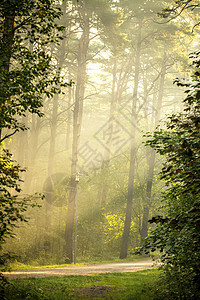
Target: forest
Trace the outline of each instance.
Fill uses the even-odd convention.
[[[178,289],[177,293],[183,293],[179,298],[176,293],[168,299],[194,299],[199,293],[200,268],[198,262],[200,258],[199,214],[200,210],[199,149],[200,86],[199,13],[200,4],[198,0],[168,0],[164,1],[142,0],[1,0],[0,7],[0,160],[1,207],[0,244],[2,269],[13,260],[17,263],[39,266],[46,265],[90,262],[129,258],[133,255],[155,255],[163,263],[165,275],[173,289]]]

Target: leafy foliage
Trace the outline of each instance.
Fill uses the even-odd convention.
[[[172,299],[177,297],[177,292],[181,299],[196,299],[195,297],[200,294],[200,268],[199,264],[200,252],[200,220],[199,216],[200,208],[200,180],[199,176],[200,166],[200,130],[200,101],[199,92],[200,82],[199,80],[200,52],[192,53],[193,65],[196,69],[191,82],[182,84],[176,79],[176,83],[185,87],[187,96],[184,101],[185,108],[183,113],[170,116],[165,131],[159,128],[155,131],[152,139],[146,143],[154,148],[160,155],[164,155],[166,159],[161,172],[161,177],[166,183],[167,189],[163,196],[163,201],[167,211],[167,217],[159,216],[152,218],[149,222],[158,224],[147,239],[144,248],[146,251],[159,249],[162,253],[161,257],[171,288],[176,289]],[[168,278],[171,274],[171,279]]]
[[[12,236],[12,231],[19,221],[27,221],[25,214],[29,206],[35,206],[31,201],[31,197],[27,198],[22,198],[20,194],[21,190],[20,184],[22,181],[20,178],[20,173],[25,171],[13,160],[12,155],[5,147],[2,142],[7,139],[18,131],[27,129],[22,120],[28,113],[35,114],[42,116],[40,109],[43,105],[42,100],[42,96],[52,97],[54,94],[61,93],[61,87],[69,84],[62,81],[59,72],[55,71],[54,65],[50,49],[52,43],[57,44],[61,39],[60,34],[63,30],[63,26],[59,26],[56,21],[61,15],[61,10],[56,6],[54,1],[48,0],[12,0],[6,1],[2,0],[0,4],[0,96],[0,173],[0,205],[1,209],[0,216],[0,248],[7,237]],[[6,258],[3,254],[0,258],[1,262],[1,269],[5,262]]]
[[[55,6],[52,1],[40,0],[32,0],[26,1],[23,0],[19,1],[2,1],[0,5],[0,17],[2,21],[0,27],[0,75],[1,79],[0,84],[1,87],[0,98],[1,107],[0,112],[0,129],[5,128],[13,131],[13,134],[21,129],[24,130],[25,128],[24,124],[20,122],[19,116],[26,116],[26,112],[34,113],[41,116],[40,108],[42,107],[42,98],[45,93],[50,98],[56,93],[60,93],[60,86],[65,86],[68,84],[61,82],[60,75],[56,73],[48,46],[53,42],[58,43],[61,38],[59,33],[63,30],[63,26],[59,26],[55,23],[55,19],[60,17],[61,13],[60,9]],[[3,137],[1,141],[10,136],[11,132]]]
[[[20,178],[20,173],[26,171],[20,167],[12,158],[12,154],[8,152],[8,150],[3,149],[0,156],[0,208],[1,206],[0,215],[0,246],[4,242],[7,237],[12,235],[12,228],[16,226],[16,221],[27,221],[27,219],[24,215],[24,213],[30,205],[34,208],[35,204],[31,204],[31,198],[33,197],[19,198],[18,196],[21,191],[20,183],[23,181]]]
[[[1,222],[0,233],[0,242],[5,241],[5,237],[11,234],[11,230],[17,220],[20,219],[21,221],[25,220],[23,215],[20,213],[27,209],[26,208],[25,203],[17,200],[17,196],[12,194],[12,189],[18,194],[21,190],[19,184],[20,180],[19,176],[19,172],[23,170],[18,165],[12,164],[14,163],[11,158],[11,154],[7,151],[3,150],[1,155],[0,166],[1,174],[0,172],[1,195],[1,201],[0,203],[1,207],[0,218]]]

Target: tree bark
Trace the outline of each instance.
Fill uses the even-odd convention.
[[[70,147],[70,143],[71,129],[72,116],[70,108],[72,103],[73,103],[74,99],[74,87],[68,87],[68,99],[67,116],[67,124],[66,141],[66,149],[67,151]],[[69,75],[69,80],[71,80],[70,76]]]
[[[72,152],[71,175],[71,180],[67,214],[65,232],[65,254],[66,262],[71,263],[73,262],[73,236],[74,226],[75,208],[76,188],[76,184],[75,177],[78,170],[78,149],[80,137],[82,120],[83,108],[83,103],[85,87],[86,77],[86,64],[89,42],[89,19],[85,10],[85,6],[81,9],[81,13],[83,18],[83,31],[81,37],[79,41],[78,58],[78,64],[76,85],[75,98],[75,104],[73,116],[73,135]]]
[[[148,231],[148,223],[149,215],[151,207],[151,196],[153,181],[154,170],[155,162],[155,151],[151,149],[149,154],[148,157],[149,157],[148,162],[148,172],[147,177],[146,194],[146,198],[143,207],[142,227],[140,233],[141,245],[145,237],[147,237]]]
[[[137,44],[136,54],[135,69],[134,88],[133,95],[132,108],[131,119],[132,117],[131,124],[131,141],[130,160],[129,173],[128,190],[126,210],[126,214],[125,219],[121,245],[120,258],[122,259],[127,257],[128,246],[130,230],[132,213],[133,194],[134,190],[135,165],[136,149],[136,132],[137,118],[136,105],[138,93],[138,88],[140,68],[141,43],[142,23],[141,19],[139,21],[138,35]]]
[[[29,146],[27,141],[27,147],[29,147],[29,150],[26,156],[27,163],[28,165],[28,169],[26,173],[25,174],[25,181],[24,190],[26,193],[30,193],[32,188],[32,182],[35,166],[35,162],[37,154],[38,148],[39,139],[41,126],[41,121],[40,117],[36,116],[37,115],[32,115],[31,118],[32,118],[30,134],[30,142]],[[22,132],[23,137],[27,137],[28,139],[27,134],[29,134],[25,131],[26,132]],[[28,123],[26,122],[28,121],[24,120],[24,124]],[[24,147],[25,147],[26,144],[25,144],[21,146]]]
[[[152,193],[153,180],[155,163],[155,150],[151,149],[147,151],[147,157],[148,169],[147,178],[146,193],[146,197],[143,209],[142,227],[140,233],[141,245],[143,241],[148,234],[148,221],[151,207],[152,197],[151,195]],[[155,127],[156,127],[159,121],[161,115],[162,103],[164,89],[164,85],[166,72],[166,63],[167,57],[165,52],[164,52],[161,70],[161,74],[159,86],[156,109],[155,120]]]
[[[53,172],[54,172],[55,152],[56,142],[57,130],[58,114],[59,100],[59,96],[60,95],[56,94],[53,99],[53,105],[51,121],[50,128],[51,128],[50,141],[49,153],[48,164],[48,177],[52,176]],[[63,35],[63,39],[60,46],[58,50],[57,67],[58,71],[62,69],[65,61],[66,41],[66,29],[64,26]],[[51,216],[52,212],[51,205],[51,201],[46,201],[45,204],[46,214],[46,218],[45,225],[47,234],[50,235],[51,231]],[[62,4],[63,18],[63,22],[65,26],[66,24],[66,0],[63,0]],[[47,242],[48,245],[47,250],[51,248],[51,242],[49,239]],[[51,193],[48,197],[52,197]],[[52,192],[53,194],[53,189]]]
[[[116,106],[116,86],[117,66],[117,59],[118,58],[114,57],[113,71],[112,78],[113,76],[112,83],[112,92],[110,104],[110,110],[108,124],[108,131],[107,133],[108,137],[106,142],[105,140],[105,146],[104,159],[102,163],[101,170],[103,173],[103,177],[101,180],[100,188],[98,194],[99,202],[102,207],[106,202],[108,188],[108,184],[106,179],[105,181],[106,173],[106,172],[109,166],[111,153],[111,149],[113,142],[113,136],[114,124],[113,124]]]

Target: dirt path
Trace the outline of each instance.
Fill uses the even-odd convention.
[[[152,261],[153,260],[147,259],[149,260],[144,260],[133,262],[128,262],[110,263],[106,263],[90,265],[84,265],[64,267],[48,268],[25,270],[18,271],[6,272],[3,274],[9,279],[19,278],[36,277],[58,276],[77,275],[86,275],[104,273],[128,272],[134,272],[140,270],[150,269],[154,267]]]

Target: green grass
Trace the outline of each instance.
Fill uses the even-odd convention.
[[[97,299],[136,300],[149,300],[155,299],[152,292],[155,288],[161,274],[161,271],[155,269],[153,270],[148,270],[131,273],[112,273],[84,276],[69,276],[57,277],[35,278],[31,278],[10,280],[10,284],[7,286],[5,295],[7,300],[15,299],[16,300],[31,300],[52,300],[89,299],[85,292],[86,291],[90,291],[90,299]],[[99,295],[96,291],[106,289],[105,294]]]
[[[24,264],[17,261],[10,263],[9,268],[10,271],[19,270],[32,269],[47,268],[62,267],[71,266],[74,264],[63,264],[57,265],[59,264],[49,265],[44,265],[28,264]],[[130,262],[141,260],[145,260],[150,258],[148,257],[144,257],[136,255],[132,255],[132,256],[122,260],[122,259],[117,258],[110,260],[94,260],[92,261],[90,260],[75,264],[77,265],[94,264],[103,263],[122,262]]]

